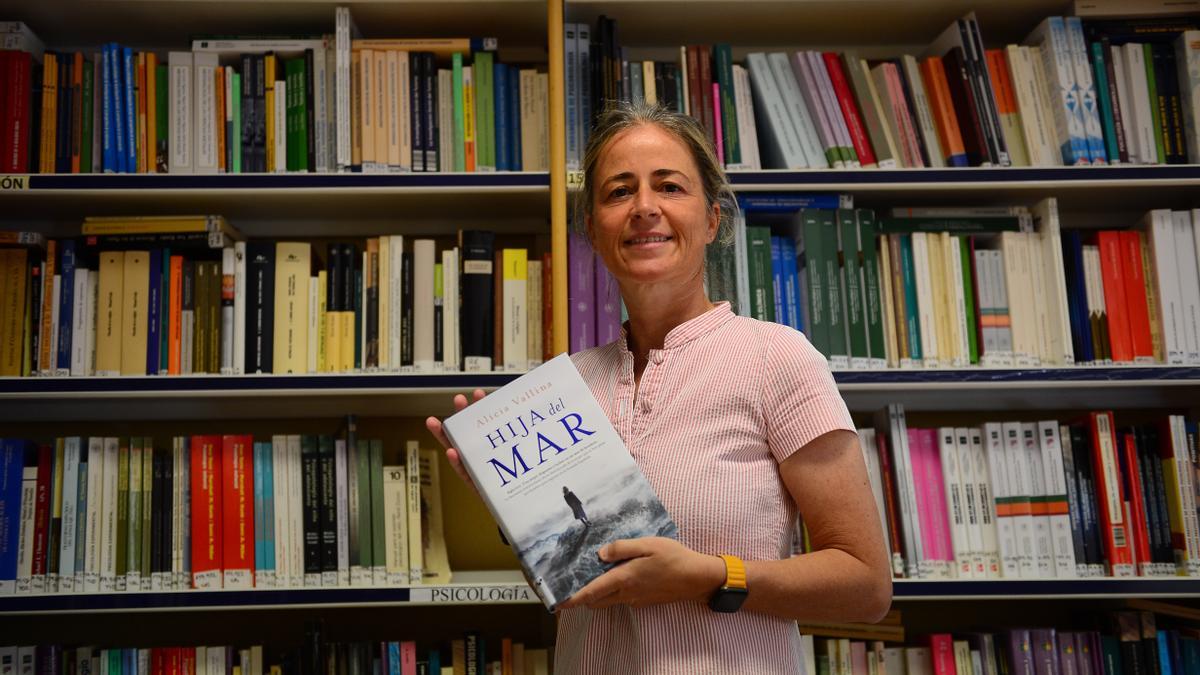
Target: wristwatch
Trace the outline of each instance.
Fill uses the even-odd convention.
[[[739,610],[748,594],[745,566],[740,558],[730,555],[721,555],[726,567],[726,578],[724,584],[713,593],[709,600],[709,608],[715,612],[728,613],[733,613]]]

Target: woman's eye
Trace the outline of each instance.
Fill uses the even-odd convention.
[[[663,185],[663,189],[668,192],[677,192],[681,191],[681,187],[676,184],[672,183],[666,183]]]
[[[610,197],[615,198],[626,196],[630,193],[627,187],[622,186],[614,189],[610,193]]]

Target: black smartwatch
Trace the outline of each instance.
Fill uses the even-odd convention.
[[[738,611],[744,602],[748,594],[745,566],[740,558],[730,555],[721,555],[726,567],[726,578],[724,584],[713,593],[709,600],[709,606],[712,611],[724,613],[733,613]]]

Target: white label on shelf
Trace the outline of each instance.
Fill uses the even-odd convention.
[[[424,588],[411,588],[410,593],[410,602],[436,604],[499,604],[525,602],[539,602],[538,598],[529,586],[515,584],[506,585],[478,586],[436,586]]]
[[[29,189],[29,177],[26,175],[0,175],[0,191],[25,191]]]

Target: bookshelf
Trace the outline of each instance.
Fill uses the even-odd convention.
[[[543,63],[551,75],[549,173],[448,174],[122,175],[30,175],[0,186],[0,226],[18,225],[56,236],[74,232],[82,215],[219,212],[250,237],[356,237],[390,234],[449,236],[467,220],[504,234],[548,237],[554,261],[555,346],[566,347],[568,175],[565,168],[562,22],[593,21],[602,14],[620,20],[622,41],[636,58],[677,58],[674,45],[721,41],[733,44],[735,62],[753,50],[856,47],[864,58],[919,51],[966,7],[945,0],[836,2],[783,0],[740,2],[731,17],[728,2],[715,0],[557,0],[428,2],[371,2],[352,5],[355,22],[371,35],[486,33],[500,38],[502,59]],[[490,390],[513,379],[512,373],[479,374],[0,379],[0,426],[45,437],[59,428],[117,427],[144,420],[164,429],[220,419],[267,428],[267,421],[331,420],[350,412],[379,421],[399,417],[412,428],[423,414],[446,414],[448,396],[477,386]],[[362,611],[366,617],[445,627],[468,618],[495,630],[520,620],[532,623],[552,642],[553,626],[516,572],[511,556],[496,541],[486,515],[462,488],[445,493],[446,515],[470,533],[449,542],[453,562],[464,564],[453,585],[434,587],[0,597],[0,632],[34,636],[60,617],[78,631],[88,630],[90,615],[193,615],[211,618],[248,610],[278,618]],[[1130,223],[1147,209],[1200,207],[1200,165],[1160,166],[731,172],[730,179],[737,191],[797,191],[853,194],[857,205],[1003,203],[1057,197],[1064,228]],[[916,413],[1033,415],[1038,411],[1077,411],[1102,408],[1200,413],[1200,367],[840,371],[834,377],[856,417],[899,400]],[[73,3],[57,0],[21,8],[22,16],[50,46],[70,48],[111,40],[146,48],[183,48],[192,33],[305,32],[328,29],[336,3],[318,1]],[[1168,598],[1200,607],[1200,579],[896,581],[896,605],[948,608],[952,616],[970,616],[974,600],[1015,607],[1058,600],[1066,608],[1133,598]],[[1043,16],[1062,12],[1063,2],[981,0],[973,4],[990,45],[1020,40]]]

